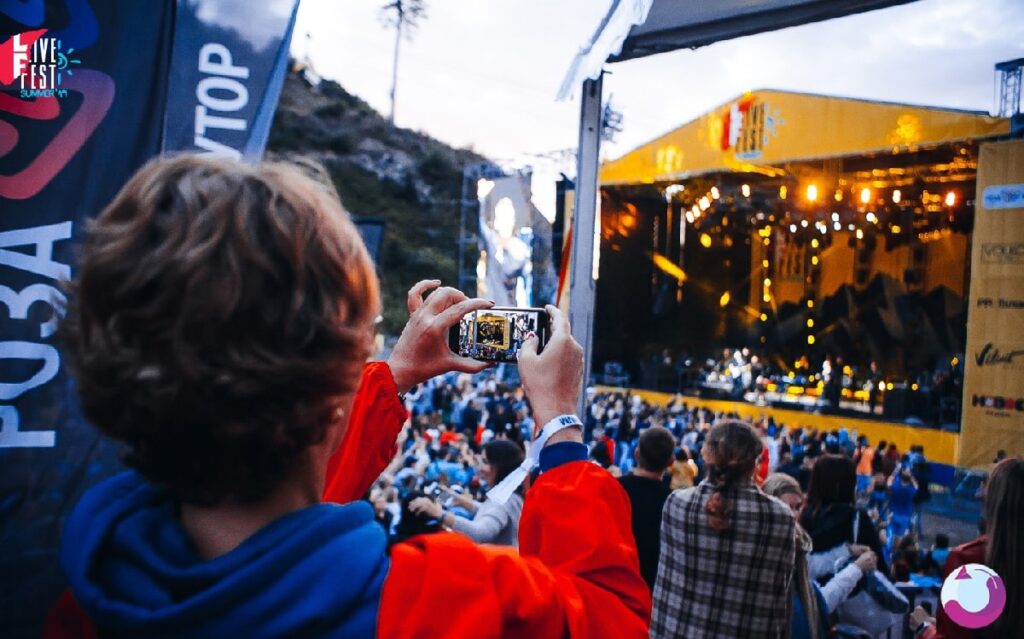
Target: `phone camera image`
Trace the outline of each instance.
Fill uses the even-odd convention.
[[[461,319],[459,329],[458,353],[463,356],[483,360],[503,362],[516,362],[523,342],[530,332],[538,332],[539,322],[539,312],[532,309],[489,309],[472,312]]]

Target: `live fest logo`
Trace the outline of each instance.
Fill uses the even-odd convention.
[[[16,84],[22,99],[49,97],[63,98],[67,96],[67,90],[62,87],[65,72],[69,76],[73,75],[72,65],[80,64],[80,60],[73,58],[74,48],[64,49],[60,39],[45,36],[46,29],[15,34],[0,46],[0,84],[7,85]]]

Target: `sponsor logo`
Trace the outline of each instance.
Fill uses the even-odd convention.
[[[998,209],[1019,208],[1024,207],[1024,184],[1015,184],[1013,185],[998,185],[987,187],[983,192],[982,200],[984,209]]]
[[[737,159],[755,159],[761,157],[771,138],[778,136],[778,127],[785,124],[778,109],[773,109],[771,105],[754,97],[748,97],[730,105],[722,119],[722,135],[720,145],[723,151],[733,150]]]
[[[1019,367],[1024,365],[1024,349],[1018,349],[1002,351],[992,343],[988,342],[975,356],[976,362],[978,366],[993,366],[997,365],[1013,367]],[[1015,358],[1019,358],[1016,362],[1015,363]]]
[[[1014,264],[1020,263],[1024,263],[1024,242],[1017,242],[1015,243],[983,243],[981,249],[981,259],[982,263]]]
[[[978,307],[985,308],[1016,309],[1020,309],[1024,310],[1024,300],[1000,298],[979,298],[976,303]]]
[[[972,394],[971,406],[995,410],[1024,412],[1024,397],[1018,398],[995,396]]]
[[[976,629],[991,625],[1002,613],[1006,603],[1006,592],[1004,583],[998,574],[990,568],[981,564],[969,563],[955,570],[945,579],[941,590],[940,597],[944,611],[953,622],[965,628]]]
[[[61,39],[45,36],[47,29],[39,29],[15,34],[0,46],[0,83],[14,86],[22,99],[49,98],[67,98],[68,91],[63,87],[65,76],[74,76],[73,67],[82,63],[74,55],[75,48],[65,48]]]

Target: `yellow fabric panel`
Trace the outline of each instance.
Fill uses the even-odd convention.
[[[981,145],[978,171],[975,224],[972,240],[971,278],[967,328],[967,345],[961,439],[957,464],[982,468],[990,463],[1000,448],[1011,456],[1024,454],[1024,289],[1024,139]]]
[[[864,435],[874,444],[883,439],[896,445],[901,452],[905,452],[913,445],[924,445],[926,457],[931,461],[946,464],[955,464],[958,434],[931,429],[909,427],[901,423],[808,413],[803,411],[756,406],[748,403],[719,400],[710,400],[684,396],[683,400],[690,406],[699,406],[715,412],[733,412],[747,418],[773,417],[777,423],[792,427],[814,428],[820,431],[828,431],[847,428],[853,437]],[[599,386],[597,392],[628,391],[654,405],[665,405],[674,395],[660,392]]]
[[[603,185],[648,183],[677,179],[712,171],[761,172],[758,168],[792,161],[908,150],[923,145],[1004,135],[1009,132],[1009,119],[959,111],[768,90],[745,94],[601,167],[600,180]]]
[[[945,286],[962,298],[965,294],[966,260],[968,236],[964,234],[951,233],[926,243],[926,265],[924,269],[925,284],[924,291],[930,291],[939,286]]]
[[[848,246],[848,231],[834,232],[833,243],[827,248],[821,251],[820,275],[818,295],[821,299],[831,296],[844,284],[852,284],[854,280],[854,267],[855,255],[854,250]]]

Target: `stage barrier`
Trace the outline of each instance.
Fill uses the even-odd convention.
[[[909,426],[902,423],[834,415],[819,414],[734,401],[706,399],[682,395],[681,399],[691,407],[698,406],[716,412],[732,412],[748,418],[773,417],[776,423],[792,427],[814,428],[820,431],[829,431],[845,428],[855,437],[865,435],[873,446],[882,440],[894,443],[901,452],[906,452],[913,445],[923,445],[929,461],[940,464],[955,465],[959,434],[927,428]],[[629,392],[640,397],[648,403],[661,406],[677,395],[661,392],[605,386],[596,386],[597,392]]]
[[[968,309],[961,447],[958,452],[957,465],[968,467],[984,467],[991,463],[999,450],[1005,450],[1008,456],[1024,455],[1024,340],[1021,329],[1024,318],[1024,141],[1013,141],[983,144],[980,149],[974,229],[972,244],[970,293]]]

